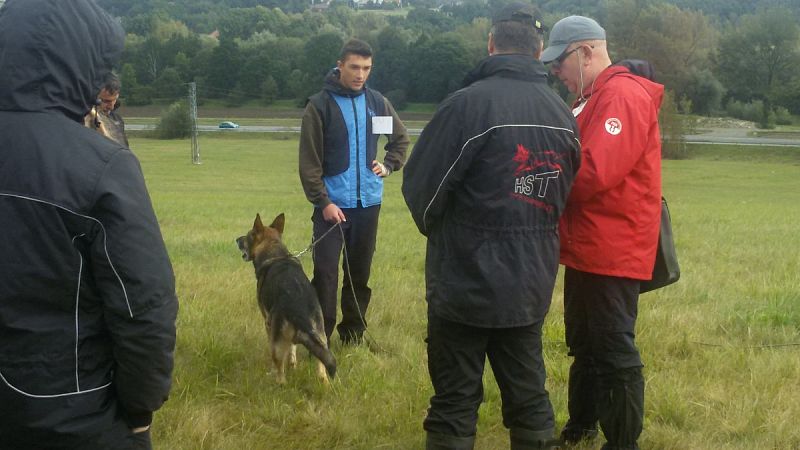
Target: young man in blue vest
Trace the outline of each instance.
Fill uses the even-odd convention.
[[[323,313],[328,341],[336,324],[337,312],[338,267],[343,243],[347,252],[342,289],[342,319],[337,328],[343,344],[360,344],[366,325],[365,316],[372,292],[368,285],[375,245],[383,188],[383,178],[402,167],[409,141],[405,127],[389,101],[378,92],[365,86],[372,67],[372,48],[362,40],[350,39],[343,47],[336,67],[327,76],[322,90],[309,98],[303,117],[299,150],[299,174],[307,198],[314,206],[312,218],[314,240],[320,239],[334,224],[340,224],[343,233],[334,230],[316,244],[313,252],[314,274],[312,282],[317,292]],[[378,161],[377,147],[380,135],[387,135],[386,154],[383,163]]]

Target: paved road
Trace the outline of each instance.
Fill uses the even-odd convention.
[[[691,135],[686,135],[685,139],[687,143],[729,144],[742,145],[775,146],[800,146],[800,139],[795,139],[760,137],[747,136],[750,130],[745,128],[715,128],[701,134]]]
[[[748,136],[748,129],[723,128],[710,130],[705,133],[685,136],[686,143],[727,144],[765,146],[800,146],[800,140],[795,139],[757,137]],[[285,132],[296,133],[300,131],[300,127],[294,126],[242,126],[237,129],[221,129],[216,126],[204,125],[198,127],[201,132],[222,132],[231,133],[254,132]],[[153,129],[153,125],[143,125],[131,124],[125,126],[128,130],[144,130]],[[409,128],[409,134],[418,136],[422,130],[418,128]]]

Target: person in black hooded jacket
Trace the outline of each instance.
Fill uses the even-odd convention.
[[[402,193],[420,232],[427,237],[426,276],[426,298],[428,302],[428,364],[434,392],[424,424],[428,449],[470,449],[474,444],[479,407],[483,396],[482,378],[485,358],[489,359],[502,396],[503,423],[510,430],[511,450],[550,448],[555,444],[553,411],[545,387],[545,372],[542,354],[542,324],[550,304],[558,267],[559,250],[558,221],[579,165],[580,151],[575,120],[569,110],[547,85],[547,71],[537,58],[542,49],[542,25],[531,6],[513,2],[495,14],[488,44],[489,55],[466,77],[465,87],[444,100],[416,143],[404,172]]]
[[[177,308],[173,273],[137,158],[128,149],[83,126],[82,119],[94,103],[100,87],[124,48],[123,29],[91,0],[8,0],[0,11],[0,245],[0,449],[121,449],[150,447],[149,428],[153,414],[167,398],[171,382]]]

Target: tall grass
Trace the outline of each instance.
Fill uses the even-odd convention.
[[[264,325],[255,302],[255,282],[252,265],[243,262],[233,240],[248,230],[257,211],[268,221],[282,211],[287,215],[285,241],[290,250],[300,251],[310,243],[311,207],[305,199],[297,176],[297,145],[296,136],[233,134],[201,137],[202,165],[192,166],[188,141],[131,140],[140,159],[176,273],[180,303],[174,384],[171,398],[157,414],[153,430],[155,449],[419,449],[425,447],[421,424],[432,391],[427,374],[425,349],[424,240],[417,232],[400,196],[401,173],[388,177],[372,274],[373,301],[367,317],[374,346],[343,347],[334,339],[333,349],[340,371],[329,389],[319,384],[305,350],[298,350],[299,364],[284,387],[276,385],[268,357]],[[694,159],[664,162],[664,190],[671,207],[683,277],[676,285],[641,296],[637,338],[646,364],[645,430],[639,442],[643,449],[800,449],[800,290],[800,189],[800,149],[779,151],[751,148],[729,160],[717,146],[695,149]],[[560,278],[544,333],[549,389],[560,429],[566,419],[566,384],[570,359],[565,352]],[[507,432],[502,425],[499,394],[487,365],[485,403],[481,406],[477,449],[508,448]],[[308,274],[311,270],[309,257],[302,258]],[[598,448],[601,440],[583,448]]]

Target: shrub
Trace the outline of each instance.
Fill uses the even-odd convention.
[[[728,116],[756,123],[757,127],[767,129],[774,128],[776,120],[776,115],[774,111],[770,111],[765,120],[764,111],[764,103],[760,100],[755,100],[749,103],[743,103],[736,100],[730,100],[726,106],[726,112]]]
[[[684,117],[678,113],[678,109],[674,98],[674,94],[670,91],[665,91],[659,118],[659,122],[662,141],[662,159],[684,159],[688,158],[688,147],[685,141],[685,128]]]
[[[182,100],[172,104],[161,116],[154,132],[155,137],[159,139],[179,139],[191,136],[191,121],[189,115],[188,101]]]
[[[709,69],[702,69],[700,70],[693,70],[689,75],[686,83],[684,95],[691,100],[692,111],[698,114],[705,115],[710,115],[718,111],[721,106],[721,101],[725,93],[725,87],[714,76]],[[682,111],[687,113],[690,111]]]
[[[775,123],[778,125],[793,125],[793,118],[788,109],[784,107],[778,107],[774,109],[775,119]]]

